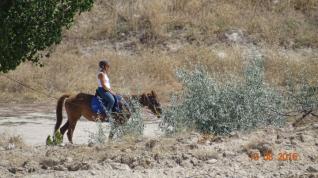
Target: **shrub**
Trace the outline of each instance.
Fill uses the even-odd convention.
[[[143,134],[144,127],[144,123],[141,114],[141,108],[137,101],[132,100],[131,104],[132,110],[132,114],[129,120],[128,120],[126,124],[122,125],[116,123],[111,117],[110,122],[111,126],[110,133],[114,135],[113,138],[118,139],[119,139],[125,136],[130,136],[135,137],[139,136]],[[100,122],[97,123],[97,128],[96,132],[89,132],[89,143],[98,144],[103,144],[107,140],[108,134],[106,127],[107,127],[104,123]]]
[[[47,146],[61,145],[63,142],[63,136],[59,130],[55,132],[53,137],[53,141],[50,135],[47,136],[46,143]]]
[[[96,132],[89,132],[89,141],[88,139],[89,144],[104,144],[107,138],[106,125],[103,123],[99,121],[97,123],[97,128]]]
[[[177,72],[177,76],[184,85],[184,90],[181,95],[175,96],[172,102],[173,106],[165,112],[163,121],[165,129],[167,133],[172,133],[190,129],[194,129],[206,133],[210,133],[225,134],[235,130],[245,130],[267,125],[271,124],[276,125],[283,125],[285,118],[280,114],[283,110],[283,97],[279,92],[274,89],[269,87],[264,81],[264,62],[263,58],[256,50],[252,50],[244,74],[244,79],[229,75],[224,76],[220,74],[210,75],[207,71],[204,66],[198,66],[194,71],[180,70]],[[223,77],[223,80],[217,80]]]
[[[299,75],[292,79],[287,79],[287,90],[286,95],[288,103],[287,108],[288,106],[288,114],[294,116],[301,114],[302,115],[298,118],[296,120],[293,124],[295,126],[302,121],[305,117],[309,116],[313,116],[318,117],[318,113],[317,115],[316,112],[318,108],[318,85],[317,81],[313,82],[310,82],[309,79],[310,74],[308,74],[303,68],[303,70],[299,72]]]
[[[141,115],[141,107],[139,103],[137,101],[133,100],[132,100],[130,104],[132,108],[132,113],[131,117],[127,122],[126,124],[122,125],[113,125],[111,132],[115,133],[115,137],[117,138],[121,138],[125,136],[129,136],[136,137],[143,135],[144,127],[144,123],[143,119]]]

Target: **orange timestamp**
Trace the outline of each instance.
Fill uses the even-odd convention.
[[[296,152],[281,152],[276,155],[275,156],[272,152],[268,152],[264,154],[263,159],[266,161],[276,160],[283,161],[295,161],[299,160],[299,154]],[[260,157],[259,153],[252,153],[250,156],[251,160],[255,160],[255,161],[259,160],[261,156]]]

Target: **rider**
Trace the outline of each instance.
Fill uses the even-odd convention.
[[[108,75],[110,71],[110,64],[105,60],[101,60],[99,63],[99,71],[97,75],[98,87],[97,92],[98,90],[98,93],[103,99],[105,103],[106,113],[107,116],[109,117],[115,102],[115,97],[114,99],[115,93],[111,90],[110,81]]]

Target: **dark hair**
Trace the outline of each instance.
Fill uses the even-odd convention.
[[[107,64],[109,67],[109,63],[105,60],[101,60],[99,63],[99,67],[102,68],[104,68]]]

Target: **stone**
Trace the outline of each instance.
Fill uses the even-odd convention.
[[[151,150],[155,147],[158,142],[158,141],[153,139],[149,141],[148,141],[145,146],[146,146],[146,148]]]
[[[15,144],[10,143],[4,148],[7,150],[12,150],[16,148]]]
[[[16,174],[17,172],[21,172],[24,170],[22,168],[18,167],[19,168],[15,167],[11,167],[13,168],[9,168],[8,171],[14,174]]]
[[[59,161],[56,159],[51,159],[53,158],[49,159],[45,159],[41,161],[43,162],[39,163],[43,166],[41,167],[51,167],[55,166],[59,164]]]
[[[298,133],[296,138],[302,142],[305,142],[305,139],[303,134],[302,133]]]
[[[91,167],[88,163],[84,162],[76,162],[78,163],[73,163],[67,166],[67,169],[70,171],[87,170],[89,170]]]
[[[262,157],[263,156],[264,156],[269,153],[272,153],[272,148],[270,144],[266,143],[261,143],[257,145],[257,149],[258,149]]]
[[[128,165],[119,163],[110,163],[110,165],[113,169],[120,170],[130,170],[130,167]]]
[[[196,149],[198,149],[198,145],[194,143],[193,144],[189,144],[188,146],[191,150]]]
[[[318,171],[318,169],[312,166],[309,166],[306,170],[309,172],[313,173],[317,173]]]
[[[199,160],[197,158],[193,158],[189,161],[195,166],[197,166],[199,164]]]
[[[260,151],[256,149],[251,149],[247,150],[247,155],[252,159],[257,159],[258,158],[259,160],[260,155]]]
[[[60,171],[64,171],[68,170],[65,166],[61,165],[56,165],[58,166],[54,166],[53,169],[53,170]]]
[[[193,164],[189,161],[184,161],[179,165],[186,168],[189,168],[193,166]]]
[[[233,152],[229,151],[225,151],[222,155],[224,156],[222,157],[234,157],[236,154]]]
[[[239,136],[238,132],[231,132],[229,136],[231,138],[239,138]]]
[[[217,161],[217,159],[211,159],[206,162],[209,164],[215,164]]]

